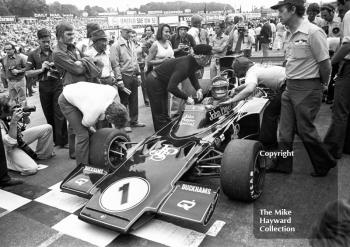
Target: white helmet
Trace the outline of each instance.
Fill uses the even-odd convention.
[[[215,100],[219,100],[224,98],[228,95],[228,91],[229,83],[227,79],[219,76],[220,77],[215,77],[212,82],[211,90],[211,94],[212,96]]]

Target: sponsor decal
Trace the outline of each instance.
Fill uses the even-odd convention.
[[[196,205],[195,200],[189,201],[187,200],[184,200],[180,201],[177,205],[177,206],[186,210],[187,211],[192,208]]]
[[[86,165],[83,171],[84,174],[88,174],[92,173],[104,175],[108,173],[105,170],[93,167],[87,166]]]
[[[209,114],[209,120],[212,121],[224,115],[229,112],[232,108],[232,104],[228,105],[222,106],[217,110],[213,110],[208,112]]]
[[[193,115],[191,114],[185,113],[180,122],[179,125],[183,125],[194,126],[195,124],[195,119]]]
[[[120,212],[132,209],[144,201],[147,197],[149,193],[150,187],[149,182],[143,178],[137,177],[128,177],[130,178],[125,178],[117,181],[113,183],[105,190],[103,192],[100,197],[99,203],[102,208],[107,211],[116,212]]]
[[[80,186],[81,186],[87,182],[90,181],[86,178],[80,178],[76,180],[75,183],[79,185]]]
[[[169,146],[171,145],[164,145],[161,149],[155,150],[150,151],[150,159],[151,159],[158,162],[163,160],[169,155],[173,155],[177,154],[179,150],[177,148],[171,147]]]
[[[186,191],[195,192],[199,193],[206,194],[210,195],[211,193],[211,189],[203,187],[193,185],[183,184],[182,183],[181,189]]]

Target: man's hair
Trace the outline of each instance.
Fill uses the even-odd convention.
[[[110,120],[109,121],[114,124],[116,128],[124,128],[129,118],[128,115],[127,111],[125,106],[118,102],[114,102],[108,106],[105,112],[105,114],[110,116]]]
[[[350,0],[337,0],[337,2],[338,4],[345,5],[346,2],[350,1]]]
[[[155,31],[154,32],[154,27],[151,25],[146,25],[144,29],[144,33],[145,33],[147,28],[150,27],[152,31],[153,35]]]
[[[14,49],[16,53],[16,48],[14,44],[10,42],[6,42],[4,46],[5,47],[10,45],[12,49]]]
[[[301,5],[298,5],[286,4],[286,7],[289,12],[292,11],[293,5],[296,9],[295,8],[295,13],[299,18],[300,16],[300,18],[304,16],[306,8],[305,10],[305,6]]]
[[[314,247],[343,246],[350,246],[350,202],[345,200],[338,200],[328,204],[326,208],[318,222],[313,226],[310,241],[310,245]]]
[[[4,95],[0,97],[0,114],[4,113],[8,114],[10,111],[10,104],[9,106],[10,98],[8,96]]]
[[[157,31],[156,36],[156,38],[158,41],[162,39],[163,37],[162,38],[163,34],[163,31],[164,27],[168,27],[171,32],[171,27],[167,24],[160,24]]]
[[[63,22],[59,24],[56,27],[56,36],[57,40],[62,37],[65,31],[73,31],[74,27],[69,23],[67,22]]]

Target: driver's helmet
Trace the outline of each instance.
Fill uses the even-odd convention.
[[[211,90],[211,94],[212,96],[215,100],[219,100],[224,98],[228,95],[228,91],[229,83],[227,79],[221,76],[217,77],[215,77],[212,82]]]

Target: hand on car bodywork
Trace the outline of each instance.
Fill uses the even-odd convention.
[[[197,96],[198,101],[200,101],[204,98],[203,97],[202,89],[198,89],[196,93],[196,98]]]

